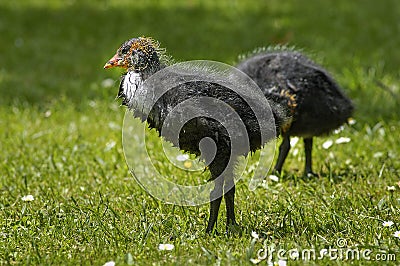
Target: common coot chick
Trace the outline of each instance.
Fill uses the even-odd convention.
[[[290,109],[292,116],[292,122],[281,128],[281,132],[283,140],[279,148],[279,155],[274,168],[279,174],[290,149],[290,137],[293,136],[303,137],[305,153],[305,175],[316,175],[312,170],[312,153],[313,137],[327,134],[347,122],[353,112],[354,107],[351,101],[342,91],[340,87],[326,70],[312,61],[300,52],[289,49],[275,50],[267,50],[256,52],[241,61],[236,67],[245,73],[257,83],[265,95],[276,95],[283,96],[284,104]]]
[[[162,137],[183,151],[202,156],[208,165],[215,187],[210,193],[210,214],[206,232],[212,232],[217,219],[222,196],[225,198],[227,214],[227,226],[236,225],[234,206],[235,186],[234,182],[233,169],[230,159],[245,155],[260,148],[268,141],[276,137],[275,133],[288,120],[289,112],[287,108],[280,103],[285,100],[279,95],[264,98],[264,103],[271,106],[271,117],[264,113],[266,119],[275,118],[267,122],[268,128],[262,127],[263,123],[255,116],[254,109],[236,92],[218,83],[204,80],[181,82],[176,86],[167,90],[154,104],[148,112],[144,112],[145,100],[153,97],[154,91],[150,92],[145,84],[155,74],[167,69],[168,63],[165,59],[164,50],[159,48],[158,43],[151,38],[141,37],[128,40],[121,45],[114,56],[105,64],[104,68],[120,67],[128,71],[122,75],[118,96],[123,99],[121,103],[133,111],[133,115],[147,122],[148,126],[157,130]],[[191,112],[201,114],[185,123],[179,132],[179,138],[175,139],[168,134],[168,130],[163,130],[164,123],[174,108],[188,99],[193,99],[193,105],[188,107]],[[245,132],[241,132],[232,121],[231,117],[225,117],[218,121],[207,115],[210,111],[208,105],[202,104],[202,99],[208,99],[212,98],[224,103],[219,105],[226,105],[238,115],[245,126]],[[206,138],[212,139],[216,146],[216,152],[212,155],[200,150],[201,141]],[[260,129],[274,132],[264,139],[260,137],[264,131]],[[245,143],[249,146],[232,147],[234,143]],[[234,129],[229,135],[226,126],[226,124]],[[261,93],[251,79],[244,75],[253,84],[263,98],[262,93]],[[219,109],[218,105],[213,108],[214,113]],[[260,110],[266,106],[255,106]],[[175,76],[170,78],[180,78]]]

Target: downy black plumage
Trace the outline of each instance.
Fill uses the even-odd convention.
[[[210,195],[210,214],[206,232],[210,233],[214,228],[223,194],[226,202],[227,218],[227,227],[236,224],[234,209],[235,183],[234,185],[233,170],[229,166],[230,157],[236,158],[241,155],[245,155],[262,147],[266,141],[277,136],[268,133],[269,138],[261,142],[260,125],[248,103],[234,91],[217,83],[208,81],[194,81],[183,83],[173,88],[168,89],[149,109],[145,108],[140,96],[149,96],[145,86],[141,86],[144,81],[168,65],[165,55],[164,50],[160,49],[158,43],[150,38],[141,37],[130,39],[122,44],[115,55],[106,64],[103,68],[118,67],[126,68],[127,72],[122,77],[118,96],[122,99],[122,103],[133,111],[134,116],[147,121],[149,127],[155,129],[167,140],[171,142],[177,147],[187,152],[197,155],[201,155],[208,165],[211,174],[211,178],[216,184]],[[242,119],[248,135],[248,140],[244,141],[243,136],[239,130],[233,130],[234,134],[229,135],[223,124],[227,123],[235,129],[236,125],[231,123],[231,117],[222,118],[221,121],[211,118],[212,114],[208,115],[207,105],[202,102],[203,97],[210,97],[222,101],[230,106]],[[166,117],[175,106],[188,99],[194,99],[193,112],[203,114],[185,123],[179,133],[179,138],[175,139],[169,135],[168,130],[162,131]],[[278,94],[270,96],[267,90],[266,96],[272,110],[274,121],[271,127],[271,132],[279,131],[280,126],[285,123],[289,114],[288,109],[280,104],[286,100]],[[200,141],[205,138],[211,138],[216,145],[216,152],[215,157],[199,148]],[[232,144],[236,141],[250,144],[232,148]],[[218,112],[218,104],[211,112]],[[222,178],[216,178],[223,174]],[[258,108],[263,109],[264,105]]]
[[[279,154],[277,162],[274,169],[280,173],[285,160],[290,149],[290,136],[296,136],[303,137],[305,150],[305,174],[310,175],[315,175],[312,170],[312,145],[313,137],[327,134],[348,121],[353,112],[354,107],[350,99],[346,97],[339,86],[327,71],[299,52],[288,49],[268,50],[256,52],[239,62],[237,68],[245,73],[256,82],[264,94],[277,94],[283,96],[286,100],[287,107],[291,110],[292,116],[292,122],[281,129],[283,140],[279,150]]]

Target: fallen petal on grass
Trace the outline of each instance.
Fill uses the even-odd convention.
[[[330,140],[325,141],[322,145],[322,146],[324,149],[328,149],[333,145],[333,141],[329,139]]]
[[[269,175],[269,179],[271,179],[273,181],[278,182],[279,181],[279,177],[275,175]]]
[[[338,138],[335,142],[336,144],[340,144],[347,143],[351,141],[351,139],[347,137],[342,137]]]
[[[383,152],[377,152],[373,154],[374,159],[375,158],[379,158],[383,156]]]

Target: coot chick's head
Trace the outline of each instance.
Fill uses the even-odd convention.
[[[115,67],[120,67],[125,69],[128,71],[133,71],[138,73],[147,71],[159,68],[160,64],[160,57],[162,50],[157,42],[150,38],[144,37],[140,37],[138,38],[133,38],[126,41],[119,47],[116,53],[104,66],[105,69]]]

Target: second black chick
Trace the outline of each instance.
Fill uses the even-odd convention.
[[[280,146],[278,159],[276,164],[274,170],[280,173],[285,160],[290,149],[290,136],[298,136],[303,138],[305,150],[305,175],[316,175],[312,170],[312,149],[313,137],[326,134],[339,127],[347,121],[353,113],[354,107],[350,99],[346,97],[339,86],[325,69],[324,69],[299,52],[288,50],[286,51],[265,51],[256,53],[240,62],[236,67],[245,73],[253,79],[265,94],[272,95],[276,95],[277,99],[285,99],[285,103],[292,113],[292,122],[285,127],[281,129],[283,140]]]

